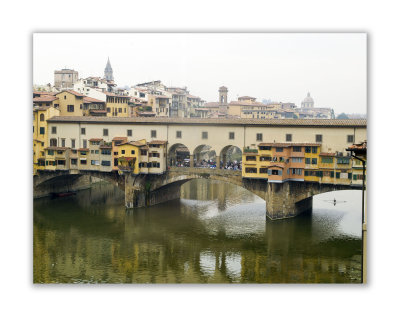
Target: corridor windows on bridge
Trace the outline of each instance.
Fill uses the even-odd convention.
[[[323,138],[321,134],[316,134],[316,142],[322,142]]]
[[[103,136],[108,136],[108,129],[103,129]]]
[[[157,136],[157,131],[155,130],[151,130],[151,138],[156,138]]]
[[[263,139],[263,134],[261,133],[257,133],[256,136],[256,140],[258,141],[262,141]]]
[[[202,139],[208,139],[208,132],[204,131],[202,133]]]
[[[349,143],[353,144],[354,142],[354,135],[347,135],[347,143]]]
[[[129,129],[127,131],[127,136],[132,136],[132,131],[133,130]]]
[[[45,133],[45,127],[40,127],[40,134],[44,135]]]
[[[75,148],[75,139],[71,139],[71,148]]]
[[[286,134],[286,142],[291,142],[292,140],[292,134]]]
[[[235,139],[235,133],[233,132],[229,132],[229,139],[231,140]]]
[[[51,139],[50,140],[50,146],[54,146],[55,148],[57,145],[57,139],[53,138]]]
[[[65,138],[62,138],[61,141],[61,147],[65,147]]]
[[[86,128],[81,128],[81,135],[85,135],[86,133]]]
[[[176,137],[177,139],[181,139],[182,137],[182,131],[176,131]]]

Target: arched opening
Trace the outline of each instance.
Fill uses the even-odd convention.
[[[44,121],[45,119],[45,117],[43,113],[41,114],[40,115],[40,121]]]
[[[211,146],[203,144],[196,147],[193,152],[194,167],[205,168],[215,168],[216,166],[216,154],[215,150],[213,150]]]
[[[227,145],[221,150],[219,158],[220,164],[219,164],[221,169],[225,169],[240,170],[242,169],[242,151],[239,147],[232,145]]]
[[[178,143],[173,145],[169,148],[168,155],[168,166],[171,167],[189,167],[190,165],[190,151],[184,144]]]

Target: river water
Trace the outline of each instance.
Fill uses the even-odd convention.
[[[314,196],[312,212],[291,219],[276,221],[265,220],[265,201],[242,188],[226,183],[199,179],[190,181],[182,186],[181,199],[146,208],[126,211],[124,207],[124,193],[112,185],[103,183],[80,192],[75,196],[54,199],[46,198],[34,200],[33,223],[33,283],[361,283],[361,191],[339,191]],[[337,200],[336,206],[332,202],[333,198]]]

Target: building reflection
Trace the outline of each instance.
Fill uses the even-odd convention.
[[[254,223],[243,224],[240,217],[236,220],[232,217],[243,214],[230,207],[238,197],[228,185],[200,184],[203,200],[218,200],[219,214],[211,218],[203,219],[189,207],[178,201],[172,201],[162,205],[126,212],[124,208],[113,202],[113,189],[105,188],[68,200],[35,202],[34,223],[34,283],[93,283],[97,282],[110,283],[328,283],[360,282],[361,240],[338,235],[328,240],[318,240],[313,237],[313,216],[309,215],[277,222],[265,221],[265,214],[250,213],[252,209],[257,209],[257,204],[248,203],[242,208]],[[194,197],[190,183],[182,193],[187,197]],[[219,208],[222,194],[225,202],[221,202],[225,209]],[[242,230],[233,223],[242,223]],[[93,202],[88,209],[87,201]],[[263,222],[261,227],[255,223]],[[192,189],[197,192],[198,187]]]

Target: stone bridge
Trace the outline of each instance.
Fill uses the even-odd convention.
[[[148,174],[133,175],[129,174],[121,175],[116,172],[109,173],[94,171],[44,171],[34,177],[34,197],[43,196],[43,189],[49,189],[53,192],[79,189],[90,186],[90,179],[94,177],[102,179],[114,184],[125,191],[125,207],[130,208],[141,207],[153,205],[174,199],[180,198],[180,186],[189,180],[202,178],[207,179],[228,182],[244,188],[248,190],[266,201],[266,216],[271,219],[281,219],[293,217],[307,210],[312,209],[312,196],[336,190],[361,189],[352,185],[324,184],[313,182],[288,181],[283,183],[272,183],[265,179],[254,179],[242,178],[241,171],[204,168],[171,167],[167,172],[161,175]]]

